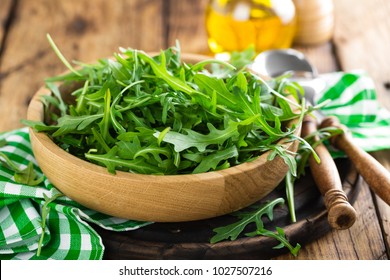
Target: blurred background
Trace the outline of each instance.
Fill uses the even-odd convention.
[[[121,47],[128,47],[150,51],[157,51],[174,45],[178,39],[183,52],[190,52],[214,55],[216,53],[243,49],[253,44],[258,52],[268,48],[279,48],[294,47],[304,52],[320,73],[341,70],[363,68],[376,80],[380,99],[386,103],[390,103],[388,91],[390,87],[390,69],[383,55],[390,47],[390,21],[388,17],[390,10],[390,3],[386,0],[247,0],[118,0],[111,1],[99,0],[90,1],[84,0],[0,0],[0,104],[4,102],[15,105],[13,110],[21,110],[7,115],[10,119],[9,125],[2,126],[2,130],[20,126],[19,119],[33,94],[42,84],[44,78],[62,72],[65,68],[52,51],[46,39],[46,33],[50,34],[67,59],[88,62],[104,57],[110,56]],[[13,95],[17,84],[18,99]],[[21,97],[24,107],[19,106]]]

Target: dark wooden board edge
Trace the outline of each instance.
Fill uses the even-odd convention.
[[[105,248],[104,259],[124,260],[129,259],[189,259],[193,260],[202,259],[269,259],[288,252],[287,248],[279,249],[273,249],[278,243],[275,239],[262,236],[251,237],[241,236],[233,241],[224,241],[213,244],[207,241],[213,236],[213,228],[233,223],[237,219],[229,214],[221,217],[200,221],[181,223],[157,223],[134,231],[122,232],[115,232],[95,227],[96,231],[101,235]],[[314,184],[309,170],[305,176],[297,181],[295,188],[297,222],[292,224],[289,221],[289,214],[285,207],[275,209],[273,221],[264,221],[265,228],[270,229],[278,226],[283,228],[289,241],[294,245],[298,243],[304,245],[317,239],[332,230],[327,222],[327,213],[320,195]],[[343,188],[347,195],[351,204],[355,201],[362,180],[352,165],[347,159],[339,159],[336,161],[343,183]],[[281,195],[282,188],[276,190],[268,196],[260,201],[259,204]]]

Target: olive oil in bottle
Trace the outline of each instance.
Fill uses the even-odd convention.
[[[296,28],[295,6],[291,0],[210,0],[206,13],[206,25],[208,36],[208,42],[210,49],[213,53],[229,53],[233,51],[241,51],[252,45],[255,49],[257,53],[268,49],[277,48],[287,48],[291,46],[294,36]]]

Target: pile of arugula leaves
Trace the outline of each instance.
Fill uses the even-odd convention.
[[[77,70],[65,59],[49,35],[48,39],[55,52],[71,72],[47,79],[46,86],[53,94],[41,97],[45,110],[46,121],[22,121],[37,131],[46,132],[61,148],[78,157],[106,167],[112,174],[118,170],[144,174],[182,174],[199,173],[223,169],[253,160],[266,151],[271,151],[269,159],[280,156],[290,168],[286,178],[286,194],[292,221],[295,221],[293,198],[293,182],[302,170],[297,164],[300,153],[307,161],[308,153],[316,155],[311,145],[293,133],[301,125],[303,116],[317,107],[305,107],[302,87],[283,76],[266,82],[246,68],[255,55],[253,49],[233,54],[229,63],[213,59],[209,59],[193,64],[182,61],[179,45],[164,50],[154,57],[135,49],[122,49],[111,59],[102,59],[94,64],[75,63],[79,66]],[[286,247],[296,256],[301,245],[291,246],[280,227],[275,232],[265,229],[261,218],[266,214],[271,221],[274,206],[284,203],[284,198],[279,198],[250,213],[236,213],[240,219],[236,223],[215,229],[216,235],[209,241],[213,243],[226,239],[235,240],[251,222],[256,224],[256,231],[246,235],[260,235],[272,237],[281,243],[276,248]],[[281,138],[301,141],[299,153],[292,153],[278,143]],[[75,102],[68,103],[69,96],[63,96],[59,85],[76,83],[80,86],[70,93]],[[290,127],[284,125],[295,118],[299,123]]]
[[[47,108],[55,106],[56,110],[45,110],[52,123],[24,121],[38,131],[45,131],[63,149],[78,157],[105,166],[111,174],[118,170],[144,174],[178,174],[199,173],[228,168],[254,159],[266,151],[273,150],[273,156],[280,155],[295,173],[296,168],[293,154],[277,143],[280,139],[289,137],[295,141],[294,132],[297,126],[285,127],[285,123],[296,118],[302,118],[305,110],[294,112],[290,103],[294,103],[295,108],[301,108],[298,97],[299,87],[285,79],[276,79],[266,83],[256,75],[245,68],[238,68],[233,65],[244,65],[243,59],[250,56],[246,53],[236,57],[229,63],[212,59],[193,64],[182,62],[179,46],[166,49],[154,58],[139,50],[121,49],[121,54],[114,54],[114,59],[102,59],[96,64],[82,64],[81,69],[76,70],[65,60],[51,40],[53,47],[71,71],[67,74],[46,79],[46,86],[54,95],[41,97]],[[58,84],[79,82],[82,86],[71,93],[76,100],[73,105],[64,101]]]

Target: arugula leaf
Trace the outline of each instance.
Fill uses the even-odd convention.
[[[1,163],[8,169],[14,172],[18,172],[20,171],[18,166],[12,161],[9,158],[5,153],[1,152],[0,153],[0,163]]]
[[[103,114],[97,114],[95,115],[90,115],[74,116],[66,115],[58,119],[58,125],[55,126],[58,128],[52,135],[54,137],[62,136],[62,135],[73,132],[74,131],[81,131],[85,129],[97,120],[103,118]]]
[[[82,76],[81,75],[78,71],[74,69],[61,53],[56,45],[49,34],[47,34],[47,38],[50,44],[57,55],[64,64],[65,65],[66,65],[69,70],[78,76]]]
[[[166,60],[165,53],[161,52],[160,56],[161,60],[160,64],[159,64],[146,54],[142,52],[141,52],[137,54],[140,57],[145,61],[150,64],[155,74],[169,84],[172,88],[186,93],[190,95],[194,94],[194,89],[193,89],[187,84],[180,79],[169,74],[166,68]]]
[[[284,232],[282,228],[276,226],[276,233],[264,228],[264,224],[262,218],[265,214],[271,222],[273,218],[273,211],[275,206],[279,204],[284,204],[284,198],[278,198],[262,206],[258,209],[252,212],[244,213],[246,212],[239,212],[235,215],[242,219],[235,223],[222,227],[214,229],[215,234],[210,240],[211,243],[216,243],[226,239],[236,240],[240,234],[242,234],[247,226],[254,223],[256,226],[256,230],[252,232],[244,234],[247,236],[252,237],[257,235],[261,235],[271,237],[279,241],[281,243],[273,248],[278,249],[285,247],[287,247],[294,256],[298,256],[297,255],[301,247],[302,246],[298,243],[294,248],[287,239]]]
[[[82,91],[78,99],[77,100],[76,108],[75,109],[77,113],[80,113],[85,105],[84,106],[85,96],[89,86],[89,80],[85,81]]]
[[[14,176],[15,182],[27,185],[34,186],[39,185],[44,180],[44,176],[41,176],[37,174],[34,170],[34,166],[32,162],[29,162],[28,166],[24,169],[15,172]]]
[[[227,62],[221,60],[215,59],[208,59],[201,61],[193,65],[191,68],[192,71],[199,71],[203,69],[206,65],[213,64],[217,64],[222,65],[232,71],[237,70],[237,68],[231,64]]]
[[[300,250],[301,246],[298,242],[295,247],[291,245],[291,244],[287,239],[286,237],[283,229],[279,227],[276,227],[276,232],[271,231],[266,229],[260,229],[252,233],[246,235],[249,236],[261,235],[273,238],[279,241],[281,243],[280,244],[272,248],[276,249],[280,249],[285,247],[288,248],[291,254],[296,257],[298,254]]]
[[[18,183],[33,186],[39,185],[44,180],[44,176],[40,176],[35,172],[33,163],[29,162],[27,167],[23,169],[20,169],[5,153],[1,152],[0,153],[0,164],[1,164],[8,169],[14,172],[14,179],[16,183]],[[0,143],[5,145],[6,141],[5,140]],[[0,147],[2,147],[1,144]]]
[[[6,146],[7,145],[7,141],[4,139],[0,139],[0,148]]]
[[[57,104],[56,104],[60,111],[62,116],[66,115],[68,106],[66,105],[61,96],[60,90],[59,90],[58,86],[53,83],[49,82],[46,83],[47,88],[51,90],[51,91],[54,95],[58,101]],[[54,104],[54,101],[51,102]],[[48,100],[47,98],[46,96],[46,100]]]
[[[120,59],[120,56],[116,56],[117,61],[115,61],[111,59],[108,60],[108,64],[109,68],[111,71],[114,78],[121,81],[127,81],[132,79],[132,77],[131,73],[127,67],[122,64],[123,63],[127,63],[122,59]],[[121,62],[116,62],[119,60]]]
[[[151,155],[155,160],[157,162],[161,163],[162,161],[160,155],[167,157],[165,158],[170,158],[172,154],[169,148],[167,147],[161,147],[154,145],[156,144],[152,144],[144,148],[139,149],[134,155],[134,159],[136,159],[138,157],[144,157],[145,159],[149,159],[149,155]]]
[[[61,194],[57,194],[50,198],[45,194],[43,194],[44,198],[44,201],[41,212],[41,221],[42,233],[40,238],[38,242],[37,254],[38,258],[41,254],[42,249],[43,247],[43,243],[45,235],[46,225],[46,221],[51,209],[49,206],[49,204],[56,200],[58,198],[64,195],[60,193]]]
[[[293,155],[291,152],[287,151],[280,145],[277,144],[275,145],[270,146],[271,152],[268,157],[268,160],[273,160],[275,157],[277,155],[281,157],[289,168],[289,170],[293,176],[296,176],[297,174],[297,164],[295,160],[295,152]]]
[[[214,144],[222,144],[228,139],[234,136],[238,136],[237,126],[232,125],[227,128],[223,130],[219,130],[214,127],[211,123],[208,123],[207,126],[209,130],[209,134],[205,135],[189,129],[182,129],[188,134],[184,134],[172,131],[168,131],[165,135],[162,141],[173,144],[175,152],[180,152],[184,150],[188,149],[192,147],[196,147],[200,152],[204,152],[207,146]],[[157,132],[153,135],[158,138],[161,132]]]
[[[227,89],[226,85],[222,79],[216,79],[210,76],[200,73],[194,75],[194,81],[199,87],[202,90],[206,93],[211,97],[215,92],[217,95],[217,103],[227,106],[229,108],[234,107],[232,108],[237,108],[237,101],[233,94]]]
[[[122,159],[117,156],[118,150],[118,146],[114,146],[108,153],[104,154],[93,154],[89,153],[85,154],[86,158],[99,163],[106,166],[109,172],[115,174],[115,170],[126,168],[129,171],[138,173],[143,174],[161,174],[161,170],[157,167],[147,163],[144,158],[139,158],[131,160]]]
[[[238,69],[241,69],[248,66],[253,60],[254,56],[255,58],[256,53],[255,49],[253,45],[252,45],[243,51],[237,52],[239,51],[234,51],[231,53],[230,62],[230,63]]]
[[[207,146],[214,144],[222,144],[228,139],[240,136],[239,135],[238,126],[244,126],[250,124],[255,121],[255,117],[240,122],[236,122],[230,121],[225,129],[219,130],[212,125],[211,123],[207,123],[207,127],[209,132],[207,135],[201,134],[195,131],[188,129],[182,129],[188,134],[184,134],[172,131],[168,131],[165,135],[162,141],[173,144],[175,152],[180,152],[187,149],[192,147],[196,147],[200,152],[204,152]],[[160,135],[160,132],[157,132],[153,135],[158,139]]]
[[[255,223],[258,229],[263,229],[263,225],[262,218],[266,214],[271,221],[273,218],[273,210],[276,205],[285,203],[283,198],[278,198],[266,204],[252,212],[246,213],[240,212],[236,213],[240,219],[238,222],[222,227],[217,228],[213,230],[216,234],[211,238],[210,243],[216,243],[223,240],[227,239],[234,240],[240,235],[249,224]]]
[[[102,119],[100,123],[99,124],[100,129],[103,139],[107,142],[109,139],[109,130],[111,122],[110,123],[111,109],[111,93],[109,89],[107,89],[107,90],[104,97],[104,111]]]
[[[288,171],[286,175],[285,181],[286,189],[286,196],[289,210],[291,221],[292,223],[296,222],[295,206],[294,193],[294,181],[297,175],[293,176],[291,171]]]
[[[230,159],[238,157],[238,151],[236,147],[232,146],[230,148],[218,151],[201,158],[200,164],[194,169],[193,173],[199,173],[206,172],[210,170],[216,170],[221,161]],[[200,159],[196,159],[195,161],[199,160]]]
[[[117,154],[120,158],[127,159],[134,159],[135,156],[138,151],[142,149],[140,141],[137,135],[136,135],[129,141],[124,141],[122,140],[117,143],[118,149],[118,154]]]

